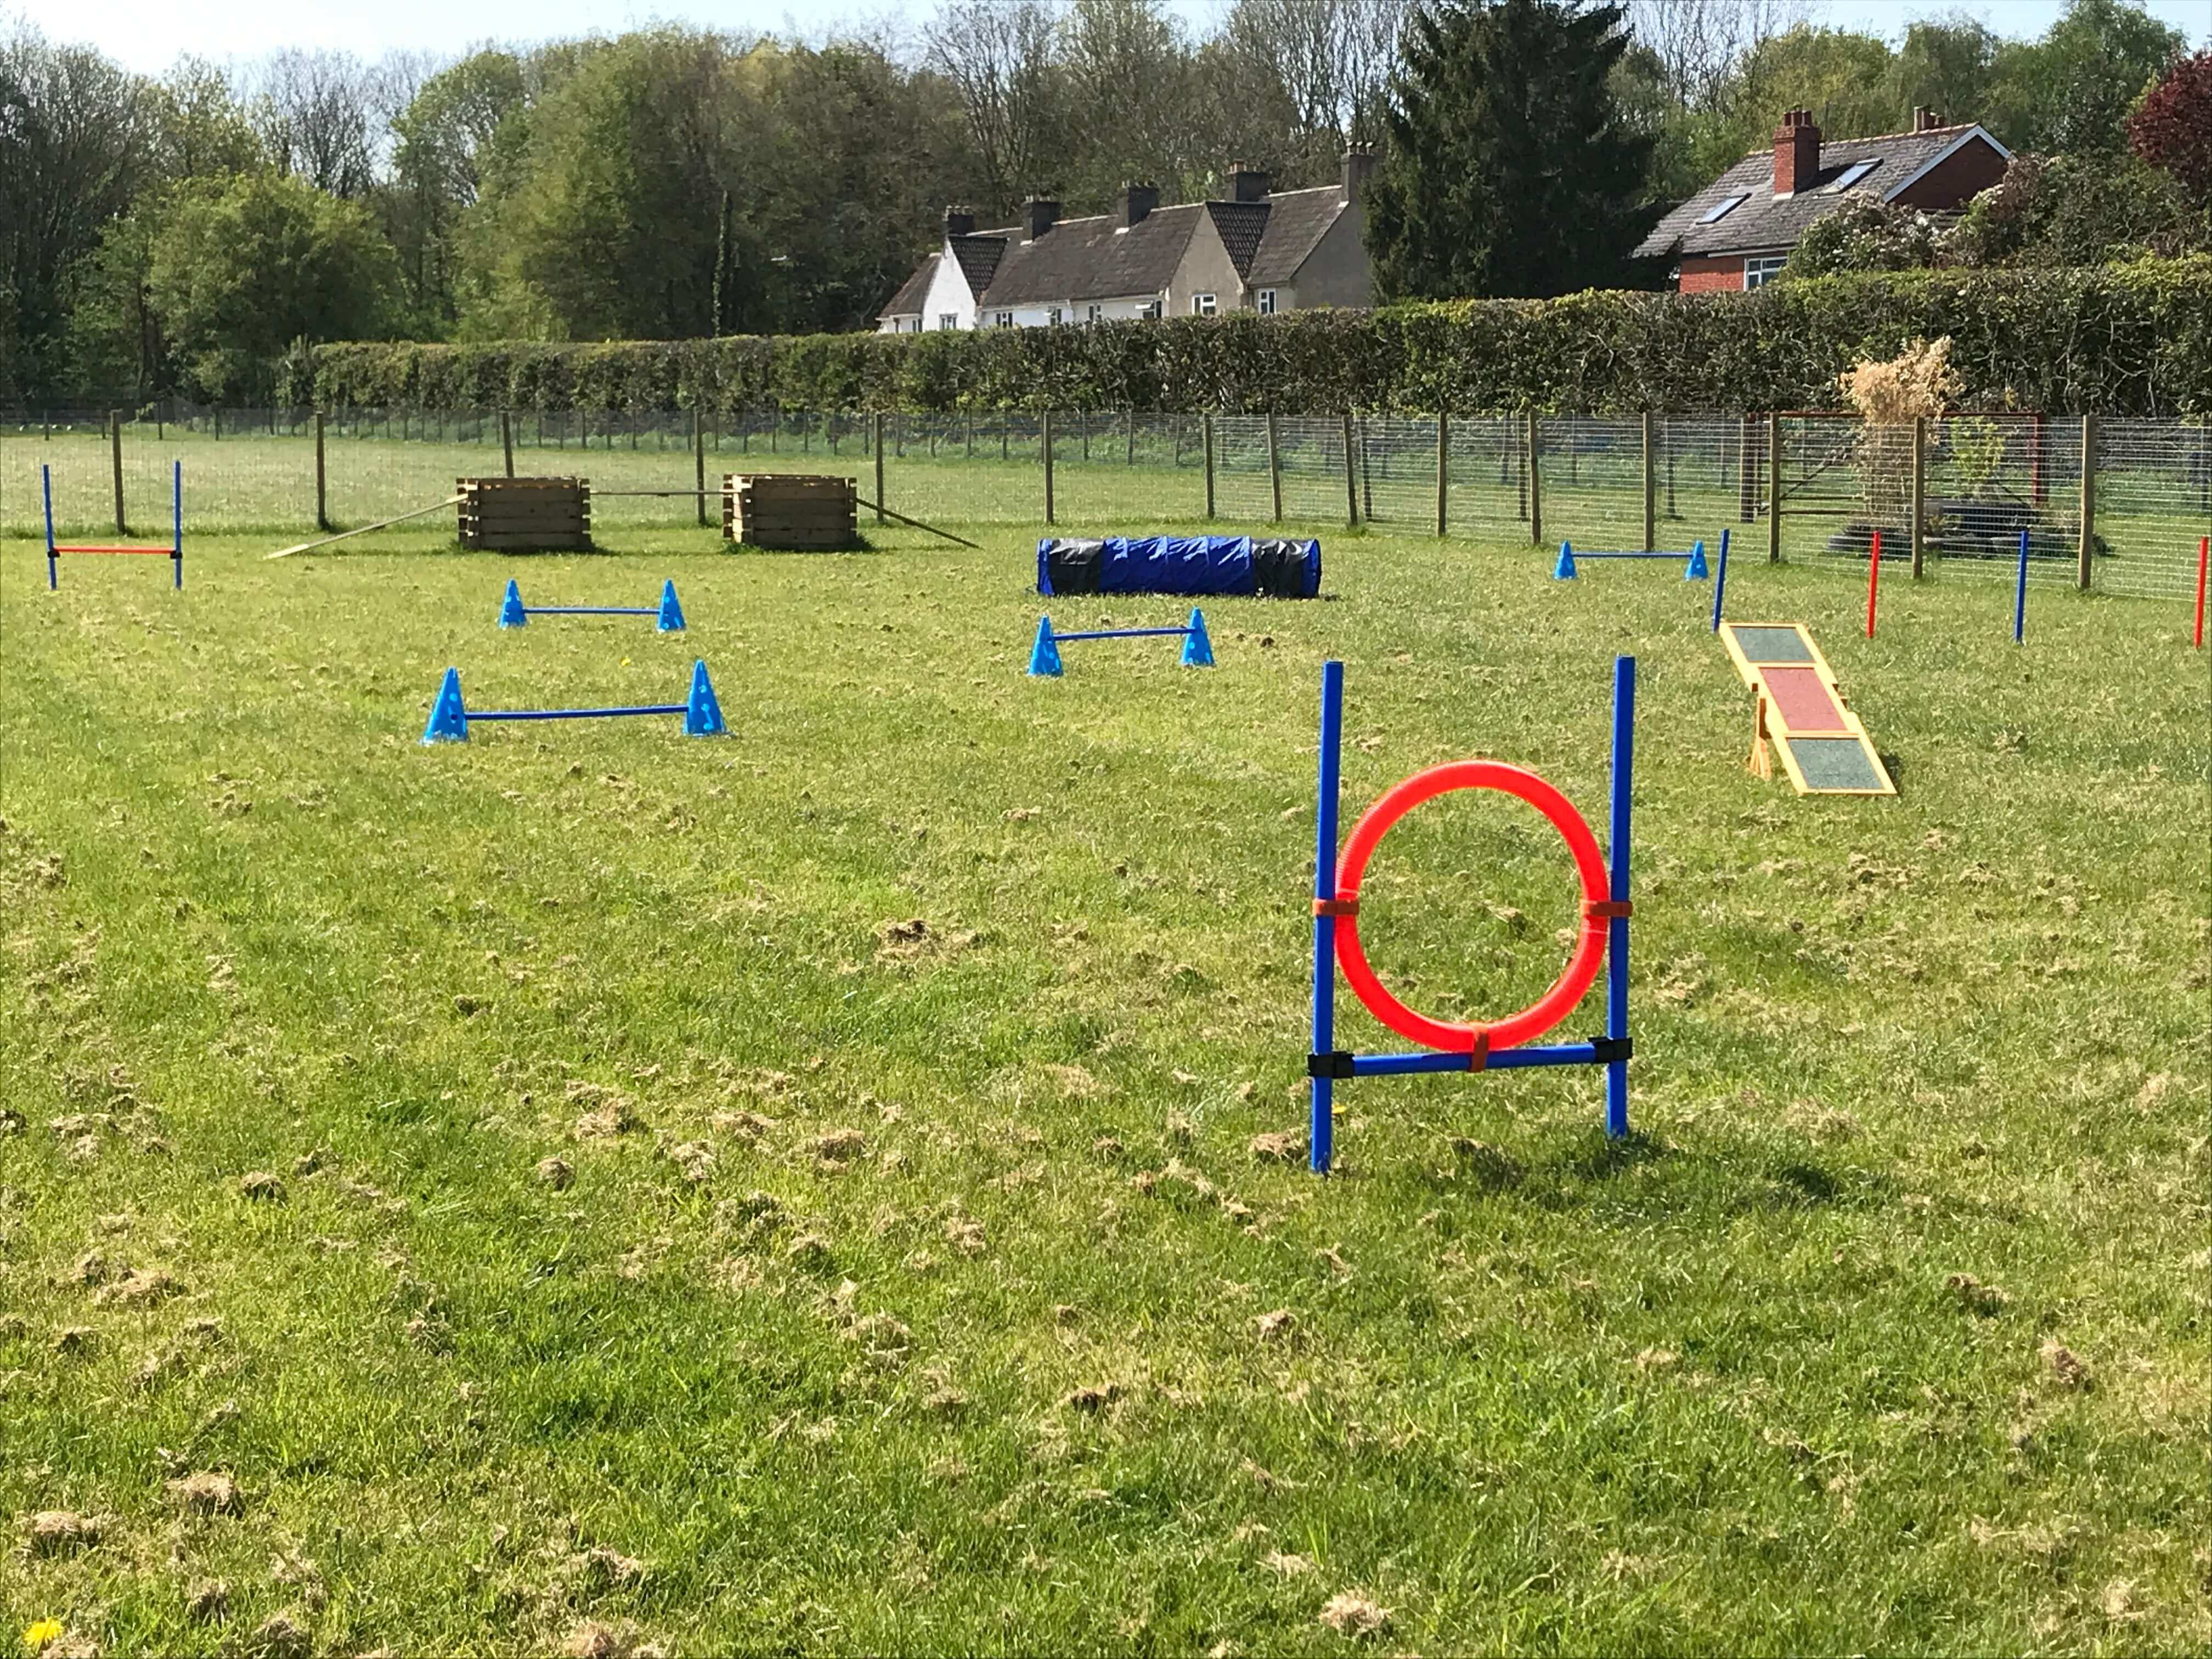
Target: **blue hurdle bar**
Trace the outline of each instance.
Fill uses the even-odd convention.
[[[1185,641],[1179,661],[1184,667],[1212,667],[1214,660],[1201,610],[1194,606],[1188,623],[1181,627],[1106,629],[1057,633],[1053,629],[1048,615],[1041,617],[1027,672],[1033,677],[1059,677],[1065,672],[1057,647],[1061,642],[1117,638],[1178,636]]]
[[[1323,665],[1316,844],[1311,1018],[1310,1161],[1315,1173],[1328,1174],[1334,1159],[1333,1085],[1337,1078],[1474,1071],[1474,1055],[1470,1052],[1424,1050],[1401,1053],[1338,1054],[1334,1049],[1336,918],[1323,910],[1335,900],[1343,665],[1332,659]],[[1602,1065],[1606,1072],[1605,1133],[1616,1139],[1628,1133],[1628,917],[1623,914],[1607,920],[1605,1034],[1601,1040],[1490,1049],[1480,1069],[1494,1071],[1573,1065]],[[1607,896],[1617,904],[1629,900],[1636,665],[1632,656],[1615,657]]]
[[[657,617],[656,632],[684,631],[686,623],[672,579],[665,580],[663,592],[657,606],[631,607],[580,605],[524,605],[516,580],[508,580],[497,624],[502,629],[526,627],[532,615],[578,615],[649,616]]]
[[[726,728],[703,660],[696,661],[688,699],[686,703],[550,709],[471,710],[465,708],[457,668],[448,667],[436,696],[421,740],[425,745],[450,742],[468,743],[470,725],[477,721],[527,721],[643,715],[682,715],[684,736],[720,735]]]

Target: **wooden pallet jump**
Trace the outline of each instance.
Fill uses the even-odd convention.
[[[574,477],[461,478],[458,479],[459,537],[463,547],[509,552],[592,550],[589,480]]]
[[[724,538],[738,544],[783,550],[837,550],[857,546],[857,493],[854,480],[842,475],[733,474],[725,476],[723,495]]]

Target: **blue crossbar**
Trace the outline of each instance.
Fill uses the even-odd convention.
[[[1374,1076],[1470,1071],[1474,1069],[1468,1052],[1416,1051],[1350,1056],[1353,1076]],[[1489,1051],[1483,1069],[1497,1070],[1597,1063],[1597,1050],[1592,1042],[1577,1043],[1535,1045]]]
[[[532,614],[602,615],[639,615],[655,616],[659,614],[656,607],[538,606],[527,607]]]
[[[535,720],[635,715],[685,714],[688,711],[687,705],[667,705],[592,708],[561,709],[484,711],[467,709],[467,719],[471,722],[482,720]]]
[[[1185,627],[1092,630],[1073,632],[1054,632],[1054,638],[1060,641],[1114,638],[1172,635],[1182,636],[1190,635],[1194,630]]]

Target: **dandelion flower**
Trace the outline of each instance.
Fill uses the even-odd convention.
[[[33,1622],[23,1630],[21,1638],[24,1650],[27,1655],[37,1656],[64,1633],[64,1627],[60,1620],[51,1617]]]

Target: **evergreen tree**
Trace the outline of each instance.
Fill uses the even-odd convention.
[[[1642,275],[1627,256],[1659,211],[1642,200],[1653,139],[1637,133],[1613,91],[1612,73],[1629,48],[1622,5],[1568,0],[1437,0],[1412,15],[1385,123],[1389,141],[1368,194],[1368,239],[1379,285],[1387,295],[1547,297],[1592,287],[1632,284]]]

